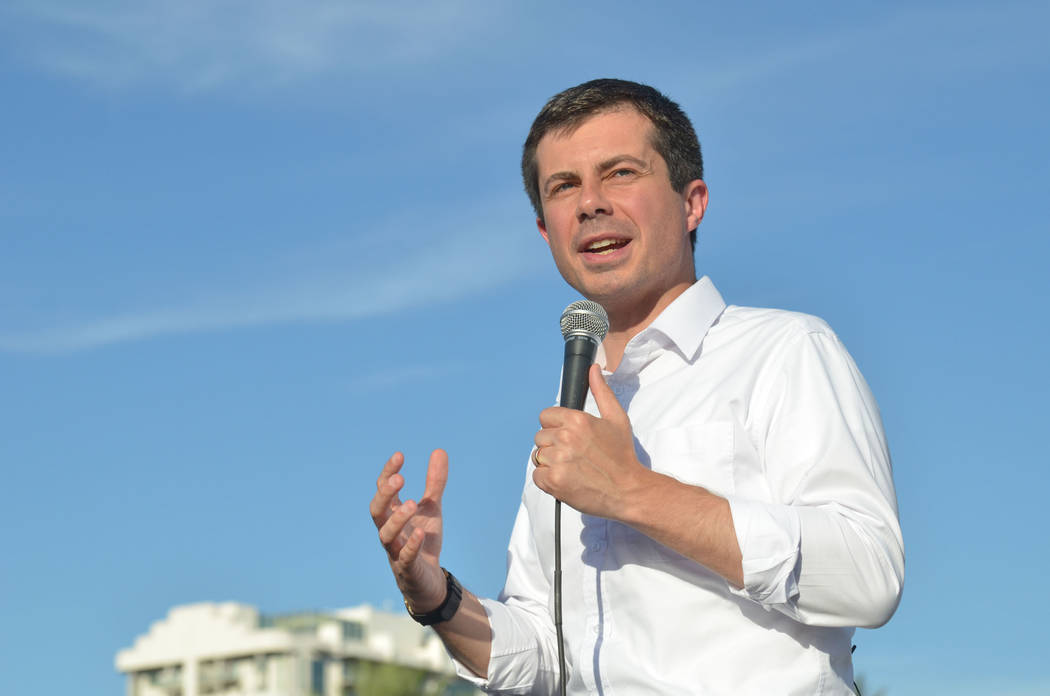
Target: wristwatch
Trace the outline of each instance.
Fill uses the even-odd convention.
[[[457,579],[446,569],[441,567],[446,579],[447,592],[444,601],[436,608],[425,613],[415,613],[406,598],[405,605],[410,617],[422,625],[427,626],[450,620],[458,610],[462,597],[462,588]]]

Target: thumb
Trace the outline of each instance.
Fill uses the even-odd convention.
[[[440,504],[447,481],[448,475],[448,455],[443,449],[435,449],[430,456],[427,473],[425,489],[423,497]]]
[[[601,373],[601,367],[596,363],[591,365],[589,373],[589,386],[602,419],[614,422],[629,423],[629,418]]]

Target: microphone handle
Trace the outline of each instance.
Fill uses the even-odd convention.
[[[560,406],[583,411],[589,386],[588,371],[595,358],[597,347],[595,342],[583,336],[572,336],[565,340],[565,348],[562,379]],[[562,623],[562,580],[561,557],[561,500],[555,500],[554,538],[555,547],[554,588],[554,622],[556,630],[559,665],[559,695],[565,696],[567,685],[567,670],[564,652],[564,641]]]
[[[560,401],[560,406],[583,411],[588,390],[588,371],[595,358],[597,347],[593,341],[581,336],[573,336],[565,341],[565,348]]]

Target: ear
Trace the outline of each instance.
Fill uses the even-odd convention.
[[[536,220],[536,224],[539,231],[545,242],[550,246],[550,241],[548,233],[543,219],[537,216]]]
[[[696,228],[700,224],[705,213],[708,202],[708,191],[705,181],[697,179],[688,183],[683,194],[683,201],[687,218],[687,229],[691,230]]]

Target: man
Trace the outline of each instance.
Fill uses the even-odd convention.
[[[564,630],[570,694],[850,694],[852,627],[882,625],[897,607],[903,580],[903,550],[889,461],[878,410],[858,370],[831,330],[820,319],[790,312],[727,306],[708,278],[695,279],[692,248],[708,199],[696,133],[678,106],[650,87],[617,80],[595,80],[559,93],[540,112],[525,143],[522,170],[540,230],[564,279],[577,291],[607,308],[611,327],[588,377],[591,392],[585,412],[552,407],[542,411],[522,501],[509,546],[507,581],[499,601],[477,599],[440,568],[441,498],[447,475],[447,456],[438,450],[432,456],[421,501],[400,501],[402,455],[394,454],[381,473],[370,510],[410,613],[433,625],[466,677],[495,694],[549,694],[557,691],[558,665],[552,601],[554,499],[566,503],[562,529]]]

